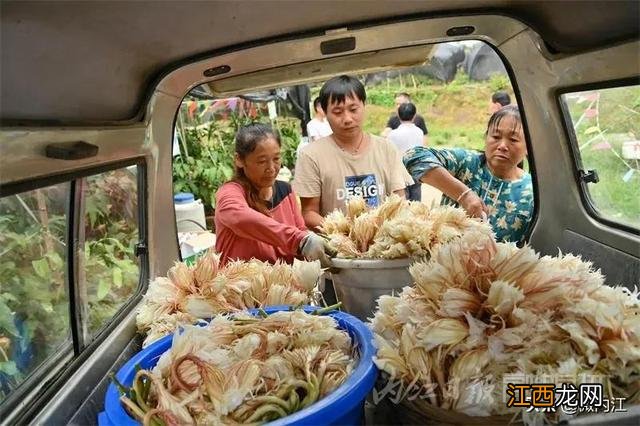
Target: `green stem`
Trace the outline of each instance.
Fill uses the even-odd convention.
[[[245,423],[252,423],[256,422],[261,419],[266,415],[273,412],[277,413],[281,417],[286,417],[287,413],[278,405],[271,405],[267,404],[260,407],[247,419]]]
[[[121,396],[120,399],[121,403],[129,410],[129,412],[141,422],[144,420],[145,414],[134,402],[125,396]]]
[[[114,373],[109,373],[108,377],[110,378],[118,390],[121,396],[126,395],[127,395],[129,391],[130,390],[126,387],[116,378]]]
[[[332,311],[336,310],[341,307],[342,303],[343,302],[339,302],[335,304],[324,308],[314,310],[311,314],[312,315],[322,315]]]
[[[289,413],[292,413],[297,411],[299,407],[300,403],[299,396],[295,388],[290,391],[288,402],[289,404]]]
[[[258,311],[259,315],[263,318],[267,318],[269,316],[262,308],[258,308]]]
[[[304,408],[314,403],[317,399],[319,395],[319,390],[318,381],[314,374],[311,374],[310,376],[308,392],[307,394],[300,404],[300,408]]]
[[[133,385],[132,385],[135,392],[135,399],[137,403],[145,413],[151,409],[146,402],[144,394],[145,392],[145,384],[143,381],[142,377],[145,373],[140,370],[134,378]]]
[[[289,406],[289,404],[284,400],[275,396],[271,395],[265,395],[254,398],[257,404],[258,403],[264,403],[272,405],[277,405],[281,407],[286,410],[288,410]]]

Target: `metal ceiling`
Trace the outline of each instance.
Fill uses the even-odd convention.
[[[483,13],[508,15],[524,22],[536,30],[552,50],[568,54],[638,37],[639,1],[548,1],[530,2],[497,0],[403,1],[313,0],[281,1],[1,1],[0,6],[1,59],[0,117],[5,122],[115,121],[139,118],[143,102],[155,79],[164,73],[195,58],[202,58],[219,49],[238,48],[254,42],[302,34],[321,34],[328,29],[347,27],[351,28],[396,20]]]

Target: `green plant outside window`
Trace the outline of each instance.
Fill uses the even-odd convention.
[[[4,399],[42,363],[59,352],[66,343],[66,350],[70,349],[69,300],[65,279],[66,235],[67,209],[70,185],[64,183],[11,196],[0,199],[0,301],[0,402]]]
[[[593,206],[603,218],[635,228],[640,228],[640,151],[640,86],[632,86],[602,89],[564,94],[562,98],[569,112],[578,146],[577,154],[581,169],[585,171],[594,170],[598,176],[598,182],[588,182],[587,187],[587,195]]]
[[[88,301],[88,331],[94,337],[119,309],[134,293],[139,283],[139,267],[135,252],[135,246],[139,239],[138,234],[137,168],[124,168],[89,177],[86,181],[84,263],[80,276],[86,280],[86,284],[79,287],[85,288]]]
[[[70,310],[69,303],[74,303],[82,318],[81,331],[85,346],[104,328],[135,293],[139,283],[140,271],[134,248],[139,239],[137,184],[137,165],[78,179],[75,186],[82,191],[81,233],[75,237],[84,250],[79,250],[76,300],[70,301],[67,281],[68,225],[71,184],[64,183],[0,198],[0,314],[0,403],[4,400],[32,375],[38,375],[38,367],[46,365],[62,354],[72,355]],[[55,363],[51,368],[61,368],[63,361]]]

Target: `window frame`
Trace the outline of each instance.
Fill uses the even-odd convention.
[[[512,104],[518,106],[520,114],[527,152],[525,160],[529,168],[528,172],[531,176],[533,197],[533,206],[531,220],[518,245],[528,244],[539,219],[540,207],[540,195],[534,149],[528,123],[525,103],[522,97],[517,78],[511,63],[496,44],[495,40],[480,37],[475,34],[463,40],[449,37],[442,39],[432,39],[415,44],[414,46],[436,46],[453,42],[468,41],[481,42],[492,50],[498,57],[504,67],[508,79],[514,94]],[[189,87],[187,92],[182,95],[176,109],[171,127],[172,141],[177,127],[178,119],[182,105],[193,90],[200,85],[208,85],[216,82],[219,78],[209,78]],[[310,60],[292,64],[279,64],[273,68],[247,71],[247,75],[257,74],[267,71],[281,70],[285,72],[289,66],[300,65],[305,62],[321,62],[328,58],[315,58]],[[232,93],[225,91],[221,96],[237,96],[248,93],[254,90],[264,90],[266,87],[254,88],[244,86],[244,87]],[[310,84],[325,81],[331,77],[316,77],[309,81],[305,80],[290,84]],[[353,58],[368,52],[359,51],[346,54],[341,58]],[[286,82],[279,82],[268,86],[270,88],[279,88],[288,87]],[[401,49],[407,46],[395,46],[378,49],[382,51]],[[172,191],[175,196],[175,189],[173,179],[173,172],[174,156],[172,156],[171,164],[172,170]],[[235,79],[243,76],[234,74],[223,78]],[[403,69],[399,64],[397,67],[393,66],[389,69]],[[181,261],[183,261],[180,249],[178,254]],[[342,72],[331,74],[335,77]],[[179,242],[176,240],[179,249]],[[232,59],[228,63],[233,63]],[[377,72],[373,70],[368,72]]]
[[[69,315],[70,339],[60,346],[61,350],[37,366],[29,375],[0,405],[0,418],[5,418],[14,411],[23,408],[22,418],[36,412],[39,406],[53,396],[59,388],[125,318],[137,306],[147,288],[149,273],[148,238],[148,221],[147,166],[145,157],[136,157],[127,160],[108,163],[51,176],[0,185],[0,198],[68,182],[70,186],[67,208],[66,228],[67,246],[65,252],[65,285],[69,294]],[[136,165],[137,174],[138,226],[138,241],[135,252],[139,267],[139,276],[138,285],[135,291],[113,316],[107,325],[94,335],[88,342],[80,335],[83,325],[79,322],[87,319],[81,318],[76,305],[78,279],[77,270],[78,242],[78,226],[85,220],[77,215],[84,200],[77,182],[88,177],[125,168]]]
[[[640,75],[634,77],[594,82],[584,84],[561,87],[555,91],[554,95],[558,109],[561,115],[561,121],[564,133],[571,153],[574,178],[579,189],[579,193],[582,204],[589,216],[598,222],[610,227],[624,231],[636,235],[640,235],[640,228],[635,228],[627,224],[615,221],[601,214],[592,198],[588,187],[588,183],[583,180],[580,173],[585,170],[579,147],[579,143],[567,103],[562,98],[563,95],[592,90],[621,88],[636,85],[640,86]]]

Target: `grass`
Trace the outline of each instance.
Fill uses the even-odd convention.
[[[367,114],[364,125],[365,130],[375,134],[380,134],[394,109],[394,98],[396,93],[401,91],[410,93],[418,111],[425,119],[429,133],[427,142],[430,147],[458,147],[474,149],[481,149],[484,145],[484,134],[489,116],[488,111],[489,100],[494,88],[504,89],[504,78],[495,78],[487,82],[471,82],[463,75],[449,84],[418,80],[416,85],[401,86],[397,80],[388,85],[384,84],[367,88]],[[507,87],[508,92],[513,92]]]
[[[609,150],[605,151],[586,148],[581,151],[584,169],[595,169],[599,176],[599,183],[590,183],[588,187],[590,195],[597,210],[605,217],[615,221],[625,223],[636,228],[640,227],[640,200],[638,188],[640,188],[640,165],[638,160],[626,160],[628,164],[636,170],[628,182],[624,182],[623,177],[629,169],[622,161]],[[610,141],[611,147],[620,153],[622,149],[622,141]]]
[[[623,141],[636,140],[640,137],[640,86],[633,86],[581,93],[579,97],[573,96],[565,98],[574,124],[579,123],[576,132],[583,170],[596,170],[599,176],[599,182],[588,184],[589,194],[595,207],[603,217],[640,229],[640,162],[636,160],[625,160],[621,158]],[[635,170],[626,183],[623,178],[631,169]],[[584,115],[586,110],[596,111],[590,116]],[[599,93],[598,99],[592,96]]]

